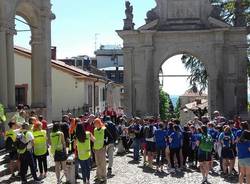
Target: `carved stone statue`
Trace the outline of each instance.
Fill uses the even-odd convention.
[[[156,12],[155,13],[156,8],[152,9],[151,10],[147,12],[147,18],[145,19],[146,23],[148,23],[157,19],[158,19],[158,16]]]
[[[126,19],[124,19],[124,28],[122,29],[127,30],[134,30],[133,15],[133,6],[129,4],[131,3],[128,1],[126,1],[125,4],[126,8],[125,12],[126,16]]]

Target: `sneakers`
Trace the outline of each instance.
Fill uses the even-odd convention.
[[[179,168],[176,169],[177,172],[181,172],[181,169]]]
[[[202,182],[203,183],[208,183],[208,181],[207,177],[203,177]]]
[[[170,168],[169,171],[169,173],[174,173],[175,171],[175,169],[174,168]]]
[[[207,182],[207,177],[203,177],[202,181],[200,182],[204,183]]]
[[[112,168],[108,168],[107,171],[107,175],[110,176],[112,175]]]
[[[16,177],[14,173],[10,176],[9,180],[10,179],[14,179]]]
[[[39,180],[34,180],[34,183],[36,184],[40,184],[44,182],[40,180]]]

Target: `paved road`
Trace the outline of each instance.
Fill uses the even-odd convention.
[[[134,163],[132,160],[132,153],[126,155],[120,156],[115,156],[114,162],[113,175],[108,179],[107,183],[110,184],[165,184],[169,183],[176,184],[200,184],[202,179],[201,174],[197,170],[187,169],[186,170],[172,175],[168,173],[167,169],[165,167],[164,172],[156,172],[148,167],[144,167],[142,162],[138,163]],[[6,160],[6,156],[0,156],[0,184],[7,184],[9,183],[14,184],[18,184],[21,182],[18,179],[10,181],[9,178],[11,176],[6,173],[6,166],[3,161]],[[218,173],[214,173],[213,175],[209,175],[209,183],[216,184],[237,183],[237,178],[229,180],[220,177]],[[44,181],[45,184],[56,184],[56,180],[54,172],[53,163],[52,158],[48,157],[50,167],[49,171],[48,176]],[[95,168],[91,173],[91,184],[94,183],[93,178],[95,175]],[[32,180],[29,176],[29,183],[32,183]],[[78,183],[82,183],[82,181],[78,180]],[[215,170],[219,168],[215,167]]]

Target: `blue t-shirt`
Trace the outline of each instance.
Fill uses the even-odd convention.
[[[232,133],[228,133],[222,132],[219,137],[219,141],[223,141],[223,147],[230,148],[233,142],[234,138],[233,134]]]
[[[238,154],[238,158],[241,159],[246,158],[250,158],[250,150],[249,152],[250,145],[250,141],[245,141],[247,142],[239,143],[237,144]]]
[[[234,127],[232,128],[231,129],[231,130],[234,136],[235,139],[237,135],[237,131],[240,130]]]
[[[236,132],[236,137],[239,138],[241,137],[243,130],[242,131],[241,129]]]
[[[165,139],[167,135],[167,131],[165,130],[161,130],[159,129],[155,131],[155,137],[156,147],[159,148],[165,148],[166,146],[166,141]]]
[[[182,138],[183,140],[182,133],[180,132],[174,132],[176,131],[172,132],[170,136],[169,136],[172,140],[169,146],[171,148],[180,148],[182,145],[181,146],[182,142]]]
[[[208,134],[211,135],[211,136],[215,142],[216,138],[217,140],[218,131],[214,129],[208,129]]]

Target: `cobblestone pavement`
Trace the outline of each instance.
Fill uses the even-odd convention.
[[[112,176],[108,179],[107,183],[110,184],[165,184],[169,183],[174,184],[200,184],[202,179],[201,174],[197,170],[187,169],[172,175],[168,173],[167,169],[165,167],[164,172],[156,172],[148,167],[144,167],[142,161],[139,163],[134,163],[132,160],[132,153],[121,156],[115,156],[114,163],[113,172]],[[9,180],[10,175],[6,173],[6,166],[3,161],[6,160],[6,156],[0,156],[0,184],[7,184],[9,183],[14,184],[18,184],[21,182],[17,179],[15,180]],[[209,175],[208,179],[209,183],[216,184],[237,183],[237,177],[230,180],[220,177],[216,171],[213,175]],[[56,184],[56,179],[54,171],[52,158],[48,157],[50,167],[47,178],[44,179],[44,184]],[[91,184],[94,183],[95,169],[93,169],[91,173]],[[31,178],[29,175],[29,183],[33,183]],[[83,183],[79,179],[77,183]],[[219,168],[215,167],[215,170]],[[65,178],[62,179],[65,181]]]

